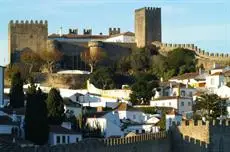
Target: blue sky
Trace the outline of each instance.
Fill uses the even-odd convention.
[[[227,0],[152,0],[0,0],[0,65],[7,63],[8,41],[7,43],[8,35],[8,24],[10,20],[48,20],[49,28],[49,33],[56,33],[61,26],[67,32],[68,28],[78,28],[81,33],[83,28],[92,28],[94,34],[102,33],[106,34],[109,27],[120,27],[122,31],[134,31],[134,10],[143,7],[162,7],[162,22],[163,42],[174,43],[194,43],[201,48],[211,52],[219,52],[230,53],[230,2]]]

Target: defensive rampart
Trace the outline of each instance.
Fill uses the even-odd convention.
[[[201,57],[211,59],[211,60],[224,59],[222,60],[230,59],[230,54],[226,53],[227,54],[221,53],[211,53],[200,48],[194,44],[180,44],[164,43],[160,43],[160,46],[158,43],[158,46],[162,49],[160,50],[168,52],[176,48],[183,48],[188,49],[194,51],[197,55]]]
[[[207,152],[228,152],[230,148],[230,123],[227,121],[222,121],[222,122],[213,120],[215,121],[208,122],[210,121],[203,122],[201,121],[193,122],[195,121],[184,121],[180,126],[176,127],[172,127],[170,132],[172,144],[172,151],[175,152],[185,152],[183,151],[190,152],[198,151]],[[175,143],[172,141],[176,141]]]
[[[25,147],[20,149],[18,152],[124,152],[154,152],[152,151],[161,152],[171,152],[170,149],[170,142],[169,137],[168,137],[166,132],[159,132],[161,133],[149,134],[145,134],[134,136],[123,138],[112,138],[103,140],[99,139],[95,139],[85,140],[76,144],[52,146],[30,147]]]

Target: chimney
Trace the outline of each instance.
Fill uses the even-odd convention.
[[[97,107],[97,112],[103,112],[103,108],[104,107],[101,106]]]

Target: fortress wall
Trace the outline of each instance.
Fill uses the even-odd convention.
[[[8,41],[9,48],[8,53],[9,51],[10,60],[8,61],[11,61],[11,54],[15,52],[16,51],[20,51],[26,48],[36,52],[46,50],[47,46],[48,32],[48,22],[46,21],[32,21],[34,20],[28,21],[29,20],[24,21],[20,21],[16,20],[14,23],[14,21],[10,21],[8,27]]]
[[[181,125],[176,127],[175,126],[171,128],[171,134],[172,148],[173,152],[182,152],[186,151],[187,152],[202,151],[207,152],[211,151],[224,152],[228,152],[230,147],[229,142],[230,144],[230,123],[227,121],[223,121],[221,122],[217,120],[214,120],[209,122],[209,121],[204,122],[200,121],[196,122],[192,121],[183,121]]]
[[[155,151],[160,152],[171,152],[170,142],[169,138],[165,132],[159,132],[161,133],[149,134],[144,134],[130,137],[126,138],[112,138],[103,140],[99,139],[90,139],[83,141],[80,142],[76,144],[63,145],[53,146],[28,147],[22,148],[21,147],[21,151],[17,151],[19,152],[46,152],[50,151],[61,152],[73,152],[77,151],[84,152],[123,152],[121,151],[130,152],[142,152],[140,151],[149,152]]]
[[[182,48],[189,49],[196,52],[196,54],[202,57],[207,58],[211,60],[229,60],[230,58],[230,54],[218,53],[211,53],[207,51],[203,50],[202,49],[198,47],[193,44],[182,44],[166,43],[162,43],[161,46],[160,46],[163,51],[165,51],[169,52],[173,50],[174,49],[178,48]]]

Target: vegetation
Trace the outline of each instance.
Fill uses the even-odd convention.
[[[22,52],[22,54],[20,56],[20,61],[26,65],[29,66],[29,73],[31,73],[34,67],[39,65],[40,63],[41,65],[41,59],[39,55],[39,54],[36,53],[30,50],[29,50]]]
[[[41,53],[40,54],[41,59],[46,63],[44,64],[43,68],[47,69],[49,73],[53,73],[54,67],[55,69],[55,64],[62,59],[62,55],[63,55],[60,51],[56,50],[47,50],[49,51],[44,51]]]
[[[106,52],[102,49],[100,50],[98,50],[94,52],[94,51],[87,50],[82,53],[81,55],[81,59],[85,62],[90,66],[90,72],[93,72],[94,70],[94,69],[98,63],[99,62],[107,57],[107,56]]]
[[[10,98],[10,106],[13,108],[19,108],[24,107],[24,99],[23,84],[23,79],[22,81],[20,72],[15,73],[12,77],[11,81],[10,96],[9,94]]]
[[[155,94],[155,90],[158,86],[158,83],[153,75],[145,74],[141,74],[137,76],[136,81],[132,86],[131,88],[132,92],[130,95],[130,99],[133,104],[149,104],[149,102],[151,99]]]
[[[115,87],[114,74],[113,70],[111,68],[101,67],[97,69],[91,74],[90,79],[91,83],[92,83],[99,88],[104,89],[113,89]]]
[[[227,112],[226,106],[226,101],[223,100],[215,94],[204,94],[202,95],[196,99],[195,104],[193,108],[196,113],[197,115],[198,113],[201,117],[205,117],[207,120],[214,119],[215,119],[221,116],[226,116]]]
[[[165,131],[166,129],[166,113],[164,112],[162,112],[162,116],[159,122],[160,129],[161,131]]]
[[[196,62],[195,53],[189,50],[181,48],[176,48],[178,49],[175,49],[170,52],[169,53],[167,57],[159,55],[155,56],[152,57],[152,73],[156,75],[159,78],[163,77],[166,81],[167,80],[173,76],[184,74],[184,73],[195,72],[196,68]]]
[[[33,142],[38,145],[42,145],[46,144],[48,140],[49,130],[47,114],[47,109],[45,101],[45,96],[41,90],[40,89],[39,87],[37,90],[37,86],[32,82],[31,83],[26,94],[26,100],[27,100],[26,104],[25,123],[25,136],[26,140],[29,140]]]
[[[57,89],[53,88],[52,88],[49,93],[48,95],[47,102],[48,116],[49,124],[56,125],[60,125],[63,121],[65,117],[64,110],[63,98],[61,97],[60,93]]]

